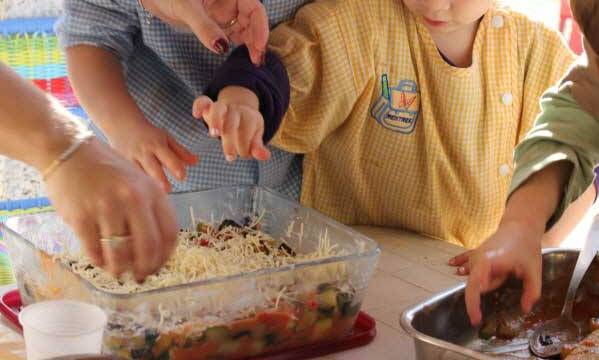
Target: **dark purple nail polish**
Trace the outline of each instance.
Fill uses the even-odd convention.
[[[214,42],[214,48],[220,55],[227,53],[229,50],[229,43],[224,39],[221,38]]]

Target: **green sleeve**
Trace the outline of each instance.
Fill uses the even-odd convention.
[[[569,161],[573,166],[572,172],[559,205],[548,224],[548,228],[560,219],[565,209],[583,193],[594,182],[594,168],[599,162],[599,120],[582,110],[567,88],[558,91],[554,88],[545,93],[541,100],[542,113],[536,120],[533,128],[522,142],[515,149],[515,169],[510,190],[510,194],[526,181],[530,176],[551,164],[562,160]]]

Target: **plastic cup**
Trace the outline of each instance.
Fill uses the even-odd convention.
[[[107,316],[99,307],[85,303],[67,300],[41,302],[26,307],[19,313],[19,320],[23,328],[27,356],[27,360],[39,360],[78,354],[101,354],[103,333],[107,322]]]

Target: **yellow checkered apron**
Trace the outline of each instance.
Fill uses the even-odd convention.
[[[511,178],[513,149],[530,128],[539,110],[538,101],[541,93],[557,81],[574,59],[559,34],[516,13],[498,9],[490,10],[481,21],[474,45],[472,66],[464,68],[453,67],[444,61],[425,26],[400,2],[393,0],[323,0],[304,6],[294,19],[277,27],[271,35],[271,48],[281,56],[288,70],[292,86],[290,109],[275,140],[276,145],[288,151],[305,154],[301,202],[345,223],[400,227],[471,248],[476,246],[495,231],[502,214]]]

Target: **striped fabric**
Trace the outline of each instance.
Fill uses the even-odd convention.
[[[231,164],[224,158],[220,142],[208,136],[206,129],[191,113],[193,101],[203,90],[210,80],[215,69],[221,64],[225,57],[214,54],[203,46],[193,34],[180,31],[156,18],[152,18],[140,5],[138,0],[64,0],[64,15],[56,27],[62,47],[67,48],[80,45],[89,45],[105,49],[115,54],[123,62],[129,92],[146,116],[147,120],[157,127],[168,130],[175,139],[200,157],[199,164],[188,169],[186,182],[179,182],[171,178],[174,192],[187,191],[243,184],[256,184],[273,189],[293,198],[298,198],[301,184],[301,158],[274,148],[272,160],[260,163],[250,160],[239,160]],[[306,0],[263,0],[272,25],[288,19]]]

